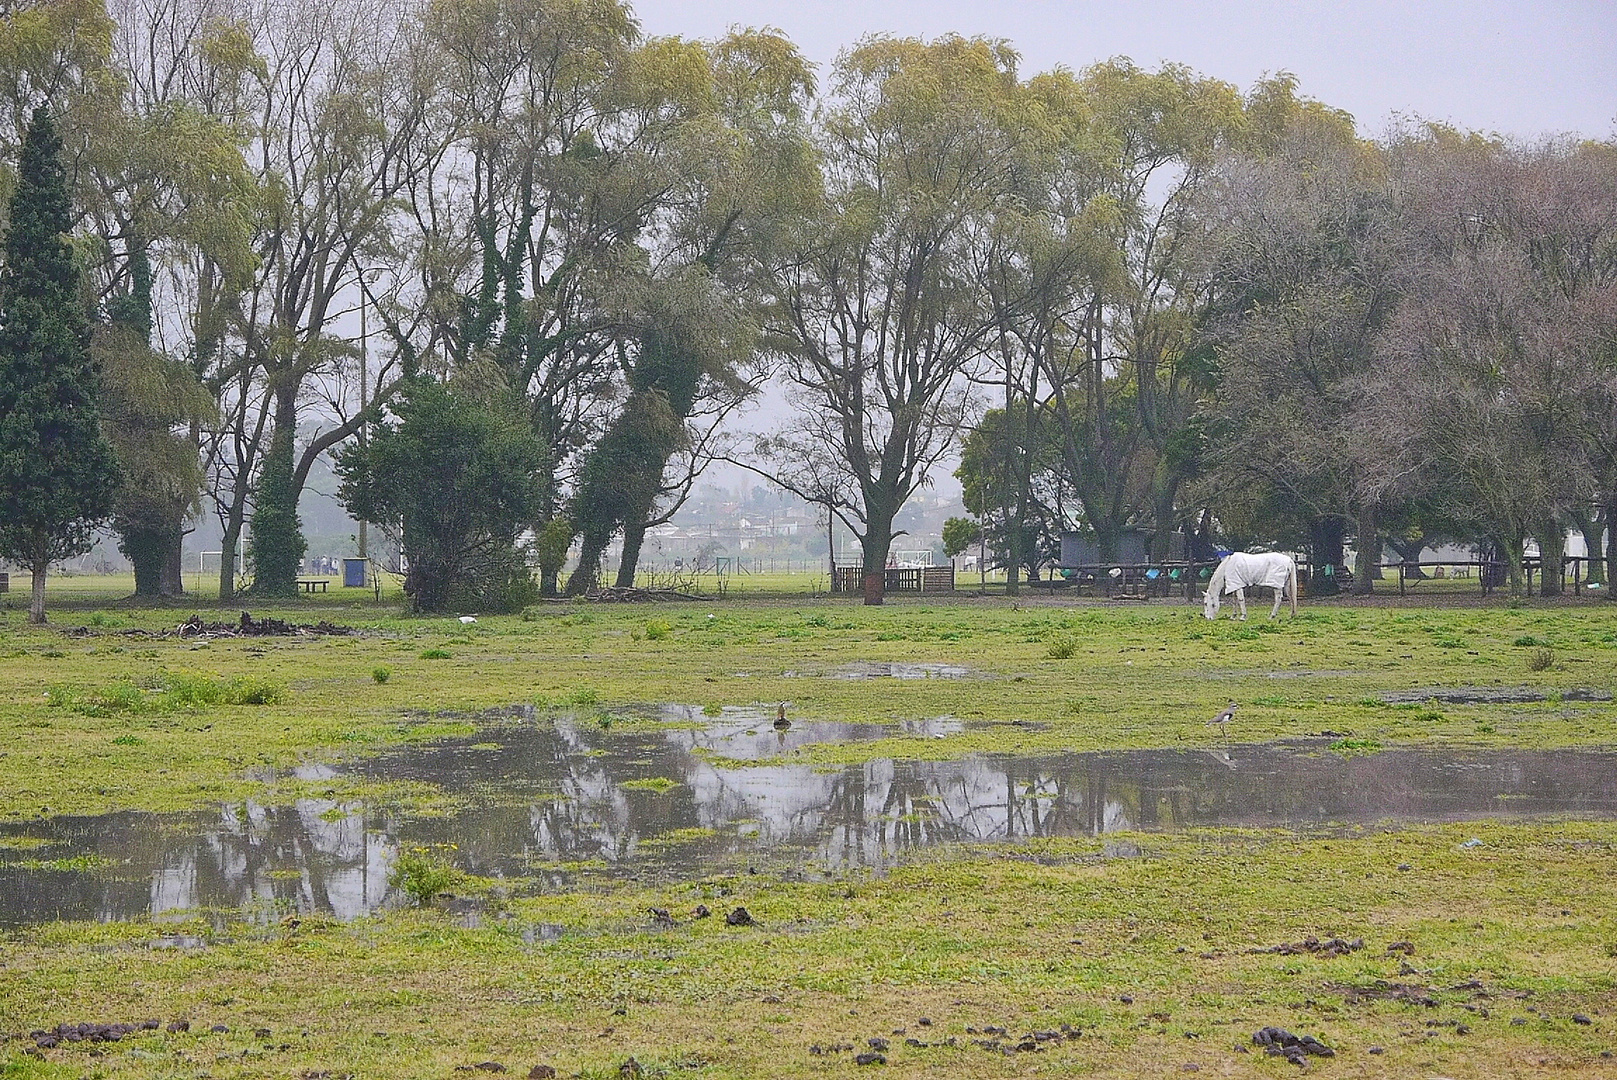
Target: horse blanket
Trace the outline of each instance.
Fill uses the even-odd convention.
[[[1254,553],[1236,552],[1227,557],[1222,564],[1225,571],[1224,593],[1232,593],[1240,589],[1256,587],[1272,588],[1283,591],[1289,589],[1292,564],[1290,557],[1280,553]]]

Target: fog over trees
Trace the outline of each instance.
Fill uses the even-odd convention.
[[[1284,72],[1242,89],[1173,64],[1150,70],[1124,60],[1027,74],[1007,42],[974,38],[862,39],[820,72],[778,31],[739,29],[716,41],[647,36],[617,0],[341,0],[320,5],[214,0],[47,0],[13,6],[0,22],[0,206],[24,188],[24,137],[39,108],[59,133],[78,295],[53,300],[64,326],[83,319],[100,388],[90,407],[116,463],[85,466],[120,485],[32,548],[53,559],[82,541],[85,520],[110,522],[146,596],[178,593],[180,540],[198,513],[216,516],[224,535],[220,595],[293,593],[305,546],[296,506],[315,466],[338,465],[348,506],[421,557],[407,585],[418,609],[515,606],[533,594],[633,584],[645,531],[670,518],[710,461],[731,460],[826,508],[856,534],[866,571],[886,565],[903,505],[958,456],[969,506],[1013,573],[1047,564],[1060,531],[1077,528],[1112,560],[1127,530],[1143,530],[1158,560],[1186,533],[1297,550],[1333,566],[1355,545],[1363,590],[1383,544],[1436,536],[1497,549],[1519,587],[1526,544],[1539,543],[1551,592],[1569,528],[1605,545],[1602,577],[1617,578],[1617,144],[1555,137],[1521,143],[1411,120],[1375,139]],[[11,331],[21,220],[9,219],[0,301]],[[792,415],[764,424],[744,408],[767,386],[782,387]],[[557,555],[571,544],[580,559],[567,575]]]

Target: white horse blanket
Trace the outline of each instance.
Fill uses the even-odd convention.
[[[1285,591],[1289,588],[1293,562],[1287,555],[1280,553],[1254,553],[1236,552],[1227,557],[1222,564],[1225,571],[1224,592],[1228,594],[1244,588],[1262,587]]]

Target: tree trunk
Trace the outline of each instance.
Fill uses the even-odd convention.
[[[1510,594],[1514,597],[1520,597],[1524,591],[1524,582],[1523,555],[1524,541],[1520,535],[1515,535],[1503,541],[1501,545],[1505,556]]]
[[[1150,554],[1151,561],[1161,563],[1171,559],[1172,538],[1178,530],[1174,514],[1178,483],[1176,478],[1169,482],[1159,482],[1156,501],[1154,526]]]
[[[1586,585],[1604,584],[1605,576],[1603,572],[1601,539],[1605,518],[1602,507],[1572,509],[1568,514],[1569,521],[1584,537],[1585,554],[1584,563],[1584,581]]]
[[[1558,520],[1551,518],[1539,528],[1540,564],[1540,595],[1546,597],[1563,595],[1565,536],[1564,528]]]
[[[1608,591],[1607,596],[1611,595],[1610,588],[1617,584],[1617,493],[1609,496],[1603,512],[1606,533],[1604,554],[1605,558],[1606,580]]]
[[[1007,508],[1005,519],[1005,536],[1007,548],[1006,557],[1006,595],[1015,596],[1019,594],[1021,547],[1021,525],[1019,520],[1013,520],[1011,514]]]
[[[1336,516],[1313,518],[1309,525],[1312,568],[1308,588],[1310,597],[1334,595],[1340,591],[1334,570],[1343,564],[1343,553],[1346,530],[1346,520]]]
[[[566,596],[577,596],[585,594],[598,585],[601,559],[610,540],[610,532],[597,529],[586,529],[581,537],[581,548],[578,566],[570,577],[566,590]]]
[[[553,598],[559,595],[558,587],[559,567],[543,566],[540,570],[540,596],[547,598]]]
[[[1396,537],[1384,537],[1384,544],[1395,552],[1403,563],[1418,563],[1421,553],[1428,544],[1429,537],[1424,535],[1413,541]],[[1411,566],[1402,573],[1408,580],[1423,580],[1428,576],[1420,566]]]
[[[298,591],[297,576],[306,547],[297,513],[297,500],[295,439],[297,418],[296,386],[276,392],[275,429],[258,479],[252,527],[254,578],[252,591],[259,596],[295,598]]]
[[[32,586],[28,622],[32,624],[40,625],[46,623],[45,602],[45,586],[48,558],[36,557],[32,563]]]
[[[623,533],[623,549],[615,584],[619,588],[633,588],[638,560],[647,526],[643,522],[626,526]]]
[[[162,596],[173,598],[183,597],[185,594],[182,563],[184,530],[183,524],[177,521],[165,539],[165,549],[161,568],[159,589]]]
[[[135,598],[154,599],[162,596],[163,564],[165,559],[164,538],[160,530],[153,528],[133,527],[126,530],[121,539],[120,548],[132,563],[135,581]]]
[[[1355,541],[1357,548],[1354,583],[1351,592],[1356,595],[1372,595],[1376,573],[1379,569],[1381,544],[1377,529],[1377,514],[1374,508],[1364,508],[1359,512],[1355,526]]]
[[[891,547],[891,514],[880,527],[875,521],[869,522],[865,533],[861,538],[863,562],[862,572],[866,581],[875,576],[878,585],[873,593],[867,589],[865,596],[865,605],[879,605],[883,601],[886,563]]]
[[[240,541],[243,525],[241,518],[233,514],[224,531],[221,544],[221,560],[219,576],[219,602],[224,603],[234,598],[236,581],[236,556]]]

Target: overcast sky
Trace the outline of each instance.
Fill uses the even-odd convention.
[[[1150,68],[1171,60],[1247,88],[1264,73],[1288,69],[1300,78],[1300,92],[1353,113],[1364,135],[1381,134],[1395,113],[1417,115],[1475,129],[1529,138],[1548,133],[1574,133],[1603,139],[1617,135],[1617,0],[1445,0],[1370,0],[1354,3],[1213,0],[902,0],[850,2],[839,0],[634,0],[645,32],[714,38],[733,25],[780,27],[826,72],[839,49],[869,32],[931,38],[949,32],[1007,38],[1022,53],[1024,77],[1061,64],[1076,69],[1119,54]]]

